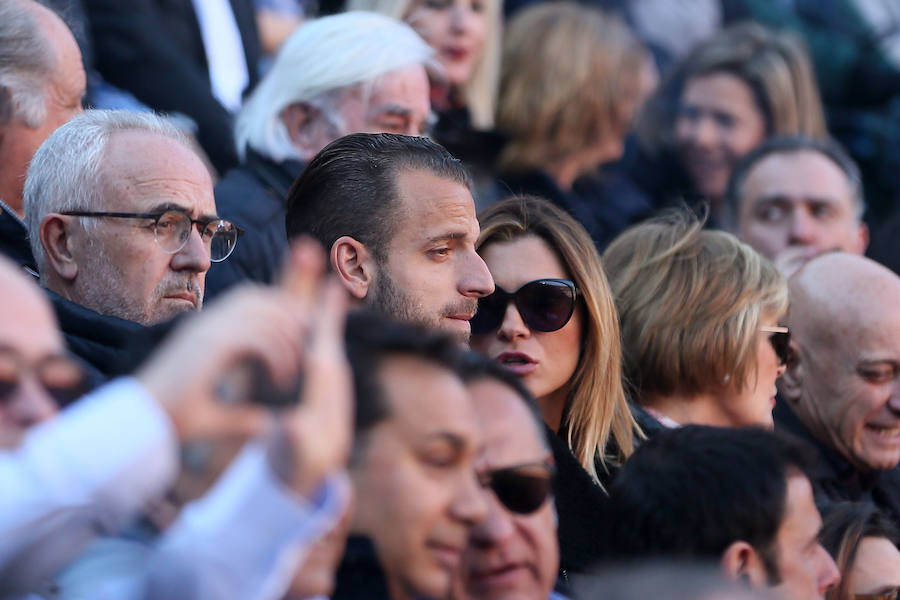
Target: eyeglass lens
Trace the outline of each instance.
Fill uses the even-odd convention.
[[[789,354],[790,332],[776,332],[769,335],[769,340],[779,360],[782,365],[787,364]]]
[[[489,473],[488,485],[503,505],[512,512],[518,514],[530,514],[537,510],[545,503],[551,492],[552,482],[552,468],[545,464],[533,464],[494,470]]]
[[[168,253],[176,253],[184,247],[189,239],[193,222],[187,214],[177,211],[168,211],[160,216],[156,224],[156,240],[160,247]],[[233,250],[237,239],[237,228],[232,224],[223,220],[217,219],[205,224],[201,223],[201,237],[204,243],[209,250],[210,260],[214,262],[220,262],[229,256]]]
[[[491,295],[480,299],[476,314],[471,321],[472,332],[476,334],[488,333],[499,328],[502,323],[509,302],[513,301],[525,324],[534,331],[547,332],[559,330],[569,321],[574,311],[576,294],[574,285],[571,281],[558,279],[542,279],[527,283],[511,294],[498,286]]]

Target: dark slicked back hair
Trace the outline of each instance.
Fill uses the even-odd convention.
[[[772,585],[779,581],[775,543],[778,530],[785,516],[788,477],[797,474],[808,475],[813,462],[808,449],[797,440],[757,428],[730,429],[694,425],[660,432],[640,447],[625,464],[610,489],[609,532],[606,541],[609,558],[627,561],[651,558],[717,559],[735,541],[746,541],[760,554]]]
[[[459,183],[471,191],[472,185],[470,176],[464,165],[440,145],[426,138],[384,133],[375,134],[355,133],[335,140],[320,151],[310,162],[291,188],[287,198],[286,231],[289,240],[303,233],[316,238],[328,251],[337,239],[343,236],[350,236],[365,245],[379,263],[385,261],[389,244],[402,219],[398,218],[399,198],[397,183],[398,175],[404,171],[423,171]]]
[[[811,152],[820,154],[835,164],[845,176],[853,198],[856,218],[861,220],[866,210],[864,195],[862,177],[858,166],[841,145],[833,139],[820,139],[803,136],[778,136],[768,140],[753,149],[738,161],[731,175],[726,190],[726,198],[731,208],[730,212],[736,227],[738,218],[744,183],[751,170],[761,161],[771,155],[778,154],[795,154],[801,152]]]
[[[366,432],[390,415],[390,406],[382,385],[379,372],[384,361],[393,357],[404,356],[414,358],[446,369],[462,379],[464,354],[457,339],[445,333],[425,329],[412,324],[393,321],[380,314],[363,309],[348,314],[346,329],[346,348],[353,375],[356,400],[355,425],[355,437],[357,448],[364,439]]]

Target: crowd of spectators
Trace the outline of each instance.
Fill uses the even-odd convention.
[[[900,594],[900,13],[896,0],[348,0],[0,0],[0,599],[404,600],[758,599],[896,600]]]

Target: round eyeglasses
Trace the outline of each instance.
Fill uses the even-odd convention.
[[[160,249],[169,254],[175,254],[184,248],[190,236],[192,227],[196,226],[212,262],[222,262],[233,252],[237,239],[243,232],[240,228],[228,221],[217,217],[196,219],[192,219],[187,213],[180,210],[171,209],[160,212],[152,213],[105,212],[79,211],[65,211],[60,214],[80,217],[103,218],[146,219],[153,221],[155,240]]]

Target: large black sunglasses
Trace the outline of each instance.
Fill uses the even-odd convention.
[[[492,294],[479,299],[477,312],[470,322],[472,334],[487,334],[501,327],[508,304],[513,301],[525,324],[532,330],[542,332],[551,332],[561,329],[570,319],[574,311],[578,292],[574,283],[569,280],[548,278],[535,280],[524,284],[517,290],[511,293],[498,286]]]
[[[761,326],[760,331],[770,334],[769,340],[779,360],[781,365],[786,365],[789,358],[790,333],[788,327],[776,326]]]
[[[543,506],[551,494],[555,469],[551,464],[543,463],[530,463],[492,470],[479,475],[479,480],[482,485],[491,489],[506,509],[517,514],[531,514]]]

